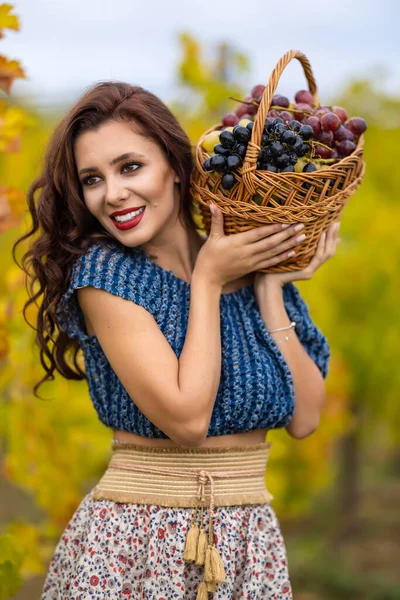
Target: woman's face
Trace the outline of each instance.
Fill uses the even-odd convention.
[[[179,209],[179,192],[177,185],[179,179],[167,160],[161,148],[154,142],[133,131],[130,125],[122,122],[111,121],[104,124],[96,131],[92,130],[80,134],[75,141],[74,152],[76,164],[86,206],[103,227],[123,244],[128,247],[139,246],[160,235],[167,225],[176,220]]]

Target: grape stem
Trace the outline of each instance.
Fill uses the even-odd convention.
[[[317,145],[324,147],[332,152],[335,150],[326,145],[321,142],[313,140],[309,139],[311,140],[307,140],[307,143],[309,143],[314,146]],[[328,159],[331,160],[333,159]]]
[[[242,104],[247,104],[259,106],[259,104],[256,100],[248,101],[238,99],[233,97],[229,97],[229,99],[233,100]]]
[[[283,111],[301,113],[307,115],[313,116],[313,114],[312,112],[288,107],[289,108],[279,106],[277,105],[271,105],[269,109],[270,110],[274,110],[278,109]]]

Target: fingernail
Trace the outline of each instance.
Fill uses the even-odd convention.
[[[301,223],[301,224],[296,225],[294,229],[296,230],[294,231],[299,231],[304,228],[304,224]]]
[[[210,210],[213,215],[215,213],[214,204],[212,203],[210,203]]]
[[[281,224],[281,226],[283,229],[288,227],[291,225],[289,224]]]

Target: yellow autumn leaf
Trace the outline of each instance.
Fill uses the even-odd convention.
[[[15,31],[19,31],[19,21],[17,16],[10,14],[11,11],[14,7],[10,4],[5,3],[0,5],[0,39],[3,35],[2,29],[10,29]]]
[[[18,60],[11,60],[7,59],[7,57],[0,55],[0,89],[3,89],[8,95],[15,79],[22,78],[26,79],[26,75]]]

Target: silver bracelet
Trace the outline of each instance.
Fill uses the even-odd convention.
[[[283,327],[268,331],[269,333],[281,331],[290,329],[295,327],[296,323],[297,322],[292,321],[290,325],[288,326]]]

